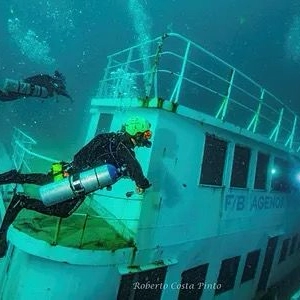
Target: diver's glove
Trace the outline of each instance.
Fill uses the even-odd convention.
[[[136,190],[136,194],[140,195],[144,194],[145,190],[146,189],[141,188],[137,186],[136,185],[135,192]]]
[[[144,194],[145,190],[153,185],[149,183],[149,185],[147,187],[143,188],[142,188],[138,186],[137,185],[135,189],[136,193],[137,194],[141,195]]]
[[[68,94],[66,90],[60,89],[56,89],[55,91],[57,95],[60,95],[65,97],[69,99],[70,99],[71,102],[74,102],[72,97]]]

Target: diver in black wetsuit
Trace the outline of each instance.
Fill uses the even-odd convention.
[[[119,171],[119,176],[130,177],[136,184],[136,192],[142,194],[145,190],[151,186],[148,180],[144,175],[139,162],[135,157],[134,147],[151,147],[150,139],[152,134],[150,130],[150,123],[143,118],[135,117],[127,121],[120,132],[114,133],[106,133],[97,135],[75,155],[71,163],[62,163],[61,174],[67,176],[100,166],[106,164],[110,164],[116,167]],[[0,258],[5,255],[7,248],[6,236],[8,228],[23,208],[36,211],[43,214],[65,218],[71,215],[81,204],[85,198],[85,194],[47,207],[41,200],[31,198],[26,195],[17,193],[13,197],[8,207],[0,228]],[[0,174],[0,184],[17,183],[26,183],[42,185],[53,182],[54,178],[58,173],[53,171],[46,174],[38,173],[22,174],[15,170]]]
[[[3,87],[0,91],[0,101],[6,102],[29,97],[48,98],[53,97],[57,95],[61,95],[68,98],[72,101],[72,97],[69,94],[66,89],[66,80],[62,73],[55,71],[54,76],[52,76],[45,74],[41,74],[26,78],[20,81],[16,80],[6,79]]]

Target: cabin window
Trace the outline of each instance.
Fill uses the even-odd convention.
[[[107,113],[101,113],[98,121],[96,133],[97,134],[108,132],[110,131],[111,126],[113,118],[113,114]]]
[[[274,165],[271,171],[272,175],[272,177],[271,186],[273,191],[285,192],[289,192],[290,190],[290,166],[288,162],[279,158],[275,158],[274,161]]]
[[[251,153],[250,148],[245,147],[237,145],[235,147],[234,154],[232,171],[231,176],[231,180],[230,187],[246,188],[247,186],[248,171],[249,169],[250,157]]]
[[[223,260],[221,266],[219,274],[217,281],[217,285],[221,287],[220,288],[215,290],[215,295],[217,295],[232,289],[234,288],[236,276],[238,269],[240,258],[240,256],[236,256],[228,259]]]
[[[284,240],[282,246],[279,259],[279,263],[283,262],[286,258],[288,250],[290,239],[291,238],[288,238]]]
[[[290,255],[294,254],[297,241],[298,237],[298,236],[297,234],[293,236],[290,249],[289,255]]]
[[[262,189],[262,190],[266,189],[267,177],[268,173],[269,155],[259,152],[258,153],[257,158],[256,169],[254,187],[256,189]]]
[[[241,281],[241,283],[248,281],[255,278],[255,275],[258,263],[259,262],[260,250],[254,250],[256,251],[249,252],[247,256],[245,264]]]
[[[181,282],[179,291],[178,300],[187,300],[200,299],[201,295],[202,295],[205,284],[205,280],[209,264],[208,263],[190,269],[185,271],[181,274]]]
[[[211,185],[221,186],[223,182],[223,176],[227,147],[228,143],[225,141],[219,139],[212,135],[206,135],[202,165],[200,180],[200,184],[204,184]]]
[[[163,267],[140,272],[136,272],[127,274],[122,276],[117,296],[117,300],[130,299],[134,300],[145,299],[160,299],[164,288],[164,283],[167,270],[167,267]]]

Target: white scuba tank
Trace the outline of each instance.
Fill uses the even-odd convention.
[[[48,97],[48,90],[44,87],[36,85],[35,85],[21,81],[9,79],[5,79],[3,90],[7,92],[13,92],[17,93],[21,95],[28,96],[46,98]]]
[[[118,173],[116,168],[112,165],[106,164],[93,169],[88,170],[81,173],[78,173],[65,178],[46,185],[40,187],[39,190],[40,197],[43,203],[48,206],[65,201],[73,199],[78,196],[82,195],[86,195],[97,190],[111,185],[117,181],[118,177]]]

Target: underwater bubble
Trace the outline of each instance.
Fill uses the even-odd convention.
[[[36,63],[51,65],[56,60],[49,55],[50,51],[49,44],[45,40],[41,40],[39,36],[31,29],[24,29],[21,25],[21,21],[17,18],[9,19],[7,23],[8,25],[8,30],[12,38],[13,39],[23,55],[27,56],[27,58]]]
[[[150,29],[151,27],[151,23],[149,18],[144,8],[141,3],[137,0],[129,0],[128,4],[129,6],[129,11],[131,15],[133,22],[134,28],[137,35],[137,39],[139,44],[143,44],[139,48],[143,66],[144,72],[149,72],[151,69],[151,64],[149,59],[151,51],[149,43],[144,43],[151,39]],[[147,90],[148,76],[149,75],[145,74],[144,79],[145,90]]]
[[[284,45],[285,51],[287,58],[288,58],[295,62],[300,63],[300,15],[295,15],[297,16],[294,16],[293,20],[287,33],[285,39],[285,43]]]

